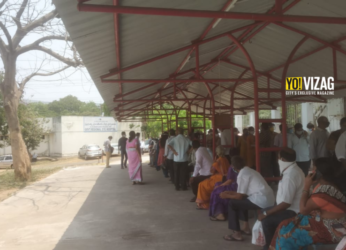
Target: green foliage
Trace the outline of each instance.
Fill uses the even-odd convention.
[[[54,101],[50,103],[46,104],[40,102],[38,103],[30,103],[29,106],[36,112],[39,117],[49,117],[70,116],[101,116],[102,112],[103,112],[105,116],[109,116],[110,112],[104,103],[101,107],[92,102],[86,103],[81,101],[76,97],[69,95],[57,101]]]
[[[150,111],[150,118],[158,118],[157,122],[153,120],[145,122],[147,123],[141,127],[142,133],[143,131],[146,137],[159,137],[162,132],[162,128],[161,115],[163,119],[163,130],[168,131],[167,124],[167,118],[166,113],[164,109],[173,109],[173,106],[165,103],[162,107],[156,106],[157,110],[162,108],[161,112],[154,109],[152,113]],[[201,127],[203,127],[203,116],[199,115],[192,115],[191,122],[193,127],[200,127],[196,130],[202,131]],[[174,112],[175,111],[167,110],[167,113],[169,118],[168,122],[170,122],[169,127],[175,129],[176,127],[177,118]],[[178,119],[178,127],[183,127],[181,128],[188,129],[188,124],[187,119]],[[180,110],[178,114],[178,118],[187,118],[187,110]],[[211,128],[211,121],[206,118],[206,128],[207,130]]]
[[[39,145],[43,139],[43,137],[48,131],[44,128],[44,124],[48,122],[44,119],[39,119],[34,111],[28,106],[21,103],[18,107],[18,116],[21,128],[23,139],[28,150],[35,150]],[[3,110],[3,106],[1,106],[0,111],[1,118],[0,118],[3,122],[0,130],[2,135],[8,135],[9,130]],[[12,145],[8,136],[6,141],[8,145]]]

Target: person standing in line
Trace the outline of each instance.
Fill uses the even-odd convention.
[[[231,130],[229,129],[221,129],[221,145],[224,146],[225,151],[225,156],[228,160],[230,163],[231,154],[231,150],[232,152],[234,151],[232,148],[232,151],[230,147],[232,144],[232,137]],[[237,146],[237,140],[233,140],[233,147],[236,148]],[[236,135],[239,133],[234,132],[234,136],[236,139]],[[234,129],[236,129],[235,127]]]
[[[340,129],[332,132],[329,137],[327,143],[327,147],[330,152],[334,157],[335,155],[335,148],[339,138],[340,137],[342,133],[346,131],[346,117],[345,117],[340,120]]]
[[[142,160],[140,150],[140,145],[139,141],[136,137],[135,131],[131,131],[129,135],[130,135],[129,140],[127,140],[126,144],[126,148],[129,158],[129,167],[128,169],[130,180],[133,181],[133,185],[138,184],[143,184],[142,165]]]
[[[248,129],[249,134],[247,138],[247,154],[246,165],[249,167],[254,169],[255,167],[256,158],[255,147],[255,137],[254,133],[255,131],[254,127],[250,126]]]
[[[284,146],[283,143],[282,126],[282,124],[280,124],[279,127],[280,133],[277,133],[275,136],[274,140],[274,144],[272,144],[276,147],[278,147],[282,148]],[[287,134],[286,132],[287,137],[285,138],[287,138],[287,142],[289,141],[291,136],[293,135],[289,133],[288,128],[287,129]]]
[[[293,135],[288,138],[288,147],[293,149],[296,153],[296,163],[302,170],[306,177],[307,176],[311,163],[309,149],[309,136],[307,132],[303,130],[303,127],[301,123],[297,123],[294,127],[295,131]]]
[[[315,129],[315,126],[311,123],[309,122],[307,125],[307,130],[309,131],[307,131],[310,136],[311,134]]]
[[[141,150],[141,154],[143,155],[144,154],[145,142],[144,138],[142,138],[140,146]]]
[[[149,166],[154,167],[155,152],[155,148],[156,144],[154,139],[152,138],[150,138],[149,143],[149,148],[148,146],[149,152],[150,161]]]
[[[313,162],[314,167],[315,165],[315,161],[319,158],[325,157],[329,157],[331,155],[330,154],[327,148],[327,142],[329,135],[329,133],[326,128],[329,127],[329,122],[328,118],[324,116],[320,116],[317,121],[318,125],[317,129],[311,133],[309,142],[310,146],[310,157]]]
[[[249,129],[245,128],[243,130],[243,135],[238,138],[238,141],[237,146],[239,149],[240,154],[239,154],[245,161],[247,158],[247,144],[248,130]]]
[[[179,191],[181,187],[183,191],[187,190],[187,183],[188,159],[188,152],[190,145],[190,140],[183,135],[184,130],[180,127],[177,131],[177,136],[170,141],[168,145],[168,146],[172,151],[174,154],[174,169],[175,183],[175,187],[176,191]]]
[[[263,177],[273,177],[273,171],[271,161],[272,161],[272,157],[271,152],[260,152],[260,167],[261,173]],[[270,130],[269,129],[269,123],[262,123],[261,126],[261,130],[259,134],[259,144],[260,148],[270,148],[272,145],[272,134]]]
[[[126,150],[126,143],[128,139],[126,137],[126,133],[124,132],[122,132],[122,136],[123,137],[119,138],[118,143],[119,150],[121,153],[121,169],[127,168],[127,162],[128,158]]]
[[[194,171],[190,179],[190,185],[191,185],[194,196],[190,201],[191,202],[195,202],[197,197],[198,191],[198,187],[199,183],[200,183],[211,176],[210,168],[211,169],[213,162],[213,161],[210,155],[205,147],[200,147],[200,145],[199,141],[193,141],[192,144],[193,149],[195,150],[196,162],[194,169]]]
[[[168,178],[169,176],[168,170],[166,165],[165,164],[165,155],[164,157],[166,143],[167,143],[168,136],[167,132],[164,132],[161,136],[161,137],[158,144],[158,152],[157,167],[162,169],[163,173],[165,178]]]
[[[110,168],[110,158],[113,150],[112,149],[111,143],[112,137],[113,136],[109,136],[107,140],[104,143],[104,149],[106,156],[106,168]]]
[[[220,145],[221,145],[221,140],[218,133],[217,129],[216,128],[215,132],[212,130],[214,129],[210,129],[206,138],[206,146],[208,150],[208,151],[212,158],[213,158],[213,134],[214,132],[215,134],[215,148]]]
[[[169,134],[170,135],[166,142],[165,147],[164,157],[166,158],[165,162],[166,162],[167,169],[169,173],[170,177],[170,180],[173,184],[174,182],[174,171],[173,160],[174,156],[173,152],[168,146],[169,143],[174,139],[175,135],[175,131],[172,129],[170,129]]]
[[[281,181],[279,181],[278,190],[276,200],[277,205],[268,209],[266,209],[258,215],[258,220],[261,221],[266,242],[266,244],[262,250],[268,250],[271,242],[274,236],[276,229],[283,220],[291,218],[295,216],[299,213],[299,204],[302,194],[304,188],[305,178],[303,171],[299,168],[295,161],[296,159],[296,153],[293,149],[287,148],[283,148],[279,154],[279,163],[281,175],[283,176]]]

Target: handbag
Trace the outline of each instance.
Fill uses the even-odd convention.
[[[252,244],[256,245],[261,246],[263,247],[266,243],[266,242],[265,238],[261,221],[259,221],[257,220],[252,229]]]

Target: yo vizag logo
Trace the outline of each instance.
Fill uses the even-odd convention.
[[[287,77],[285,83],[286,87],[286,95],[334,95],[334,78],[332,77]]]

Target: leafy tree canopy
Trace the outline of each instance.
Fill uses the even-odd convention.
[[[71,116],[101,116],[103,112],[105,116],[110,116],[110,112],[106,105],[104,104],[100,106],[94,103],[95,102],[90,102],[86,103],[79,100],[74,96],[70,95],[53,102],[46,104],[41,102],[35,103],[31,103],[27,106],[29,106],[36,112],[39,117],[48,117]]]

